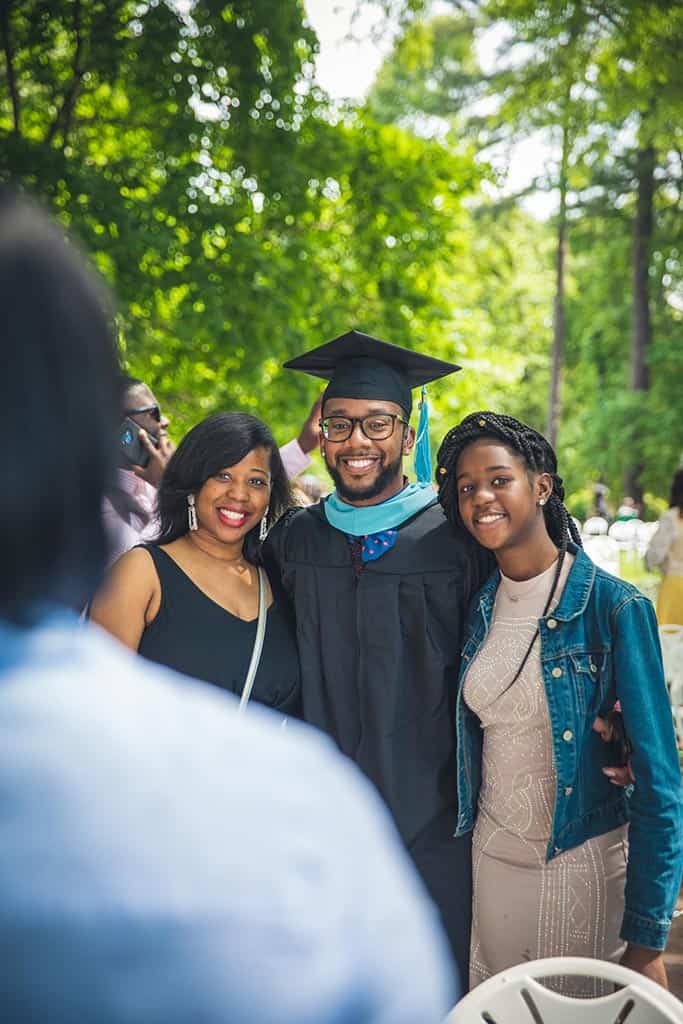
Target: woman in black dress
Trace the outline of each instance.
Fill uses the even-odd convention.
[[[170,460],[158,492],[160,529],[158,539],[128,551],[113,566],[105,583],[91,605],[91,618],[132,649],[150,659],[239,695],[242,691],[255,641],[258,613],[260,548],[267,529],[290,504],[289,484],[277,446],[268,428],[255,417],[241,413],[219,413],[207,418],[188,433]],[[268,584],[266,596],[268,609],[263,649],[251,697],[288,715],[299,712],[299,666],[294,634],[284,596]]]

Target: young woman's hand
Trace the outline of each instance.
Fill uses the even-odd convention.
[[[620,961],[622,965],[638,972],[668,990],[668,982],[662,953],[649,948],[629,943]]]
[[[635,777],[629,760],[626,764],[607,767],[602,769],[603,773],[608,777],[609,781],[613,784],[624,788],[635,783]],[[614,725],[608,719],[598,716],[593,724],[593,730],[599,734],[603,742],[610,743],[615,739]]]

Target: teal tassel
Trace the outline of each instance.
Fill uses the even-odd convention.
[[[420,410],[415,447],[414,462],[414,469],[418,483],[430,483],[432,479],[432,471],[431,454],[429,438],[429,419],[426,387],[424,385],[421,393]]]

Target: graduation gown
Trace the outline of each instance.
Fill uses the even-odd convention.
[[[400,833],[442,916],[465,985],[468,977],[469,929],[471,914],[471,872],[469,838],[454,840],[457,812],[454,710],[463,625],[469,602],[491,572],[491,559],[463,532],[455,534],[436,500],[398,528],[395,545],[377,560],[365,563],[359,579],[355,576],[347,536],[328,524],[321,504],[291,513],[270,532],[264,555],[271,570],[277,569],[294,606],[302,679],[303,718],[328,733],[375,784],[392,813]]]

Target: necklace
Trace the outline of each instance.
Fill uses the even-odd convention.
[[[560,576],[566,553],[566,546],[560,550],[557,560],[544,572],[549,572],[554,567],[553,581],[543,610],[541,618],[545,618],[551,606],[559,581]],[[526,652],[512,680],[499,695],[499,697],[508,691],[514,684],[520,676],[527,662],[536,641],[539,635],[539,628],[537,627],[526,650]],[[534,577],[534,583],[537,583],[540,577]],[[541,576],[546,575],[543,572]]]
[[[184,534],[185,538],[187,542],[193,550],[201,552],[202,555],[214,561],[220,561],[226,568],[230,568],[239,575],[250,572],[250,565],[247,561],[242,553],[233,558],[223,558],[206,549],[201,542],[189,534]]]
[[[507,599],[515,604],[535,591],[540,589],[546,578],[550,576],[551,571],[556,567],[557,561],[556,558],[546,570],[528,580],[522,580],[518,581],[507,577],[501,572],[500,585]]]

